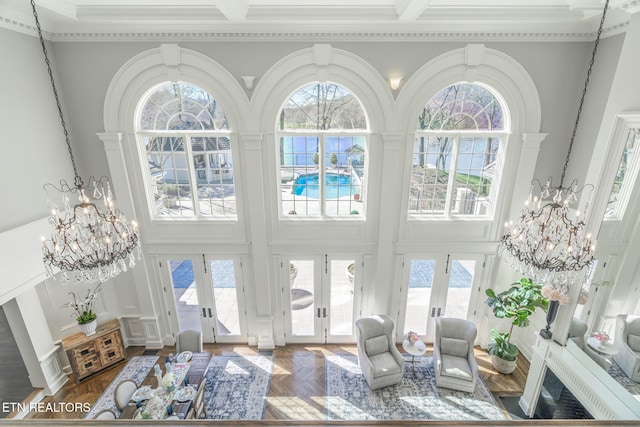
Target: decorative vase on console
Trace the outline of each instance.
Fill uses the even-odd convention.
[[[546,320],[547,324],[546,323],[545,329],[540,330],[540,335],[545,339],[551,339],[552,333],[550,330],[551,325],[555,320],[560,304],[559,300],[550,300],[546,316]]]
[[[541,292],[542,296],[548,299],[549,301],[546,318],[547,325],[544,329],[540,331],[540,335],[545,339],[549,339],[553,336],[550,330],[551,324],[555,321],[558,311],[560,305],[564,305],[568,303],[569,299],[567,285],[549,285],[549,284],[542,287]]]

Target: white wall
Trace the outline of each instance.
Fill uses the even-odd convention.
[[[57,111],[39,41],[33,37],[0,28],[0,58],[4,58],[0,67],[0,80],[2,84],[2,96],[0,96],[0,129],[2,129],[2,167],[0,167],[0,182],[3,182],[3,194],[0,200],[0,232],[33,222],[48,215],[47,197],[42,185],[46,183],[56,183],[62,178],[70,179],[73,175]],[[2,253],[11,249],[3,246]]]

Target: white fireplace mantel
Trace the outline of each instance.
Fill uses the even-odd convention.
[[[640,402],[616,381],[612,378],[571,340],[567,341],[567,346],[562,346],[551,340],[545,340],[539,337],[536,343],[524,392],[519,403],[524,412],[529,416],[533,416],[547,368],[551,370],[584,406],[596,420],[631,420],[640,419]]]

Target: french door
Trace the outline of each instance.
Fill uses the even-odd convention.
[[[190,329],[202,331],[203,342],[211,343],[220,342],[247,342],[245,299],[240,258],[234,257],[217,257],[202,255],[186,256],[165,257],[161,262],[163,286],[170,324],[174,332]]]
[[[462,318],[472,320],[475,314],[475,306],[479,302],[478,293],[480,273],[483,266],[482,256],[457,256],[450,254],[435,254],[418,257],[406,257],[403,263],[403,284],[400,289],[398,320],[398,337],[410,331],[417,332],[425,342],[433,342],[435,318],[443,316]]]
[[[360,314],[361,281],[362,259],[358,257],[343,257],[324,255],[306,256],[284,257],[281,263],[282,273],[282,300],[285,329],[285,338],[287,343],[330,343],[353,342],[355,338],[355,328],[354,323]]]

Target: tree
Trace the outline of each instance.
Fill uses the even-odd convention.
[[[330,163],[335,166],[337,164],[338,160],[337,155],[336,153],[332,153],[330,157]]]

